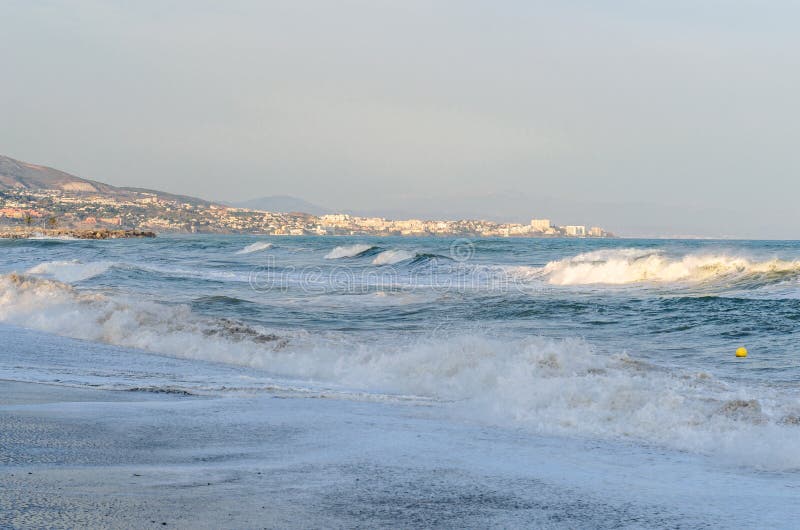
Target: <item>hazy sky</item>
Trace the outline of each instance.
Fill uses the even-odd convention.
[[[286,193],[333,208],[395,216],[475,216],[515,221],[543,215],[558,223],[599,224],[623,234],[683,234],[800,238],[800,2],[723,0],[539,1],[332,0],[326,1],[116,1],[0,0],[0,153],[114,184],[149,187],[217,200],[236,200]]]

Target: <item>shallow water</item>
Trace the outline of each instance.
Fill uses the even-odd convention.
[[[184,359],[65,338],[0,324],[0,409],[0,527],[143,527],[163,521],[171,528],[306,528],[310,527],[571,528],[795,528],[800,511],[797,495],[800,482],[794,472],[767,472],[721,462],[716,458],[623,441],[603,441],[584,437],[542,436],[525,429],[499,427],[482,422],[452,418],[452,409],[432,401],[383,398],[373,394],[347,394],[329,388],[287,387],[247,367]],[[23,376],[51,384],[11,383],[2,379]]]

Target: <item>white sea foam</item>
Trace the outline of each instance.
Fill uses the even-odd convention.
[[[621,249],[589,252],[572,257],[551,262],[541,269],[530,270],[532,275],[540,276],[552,285],[579,285],[600,284],[619,285],[639,283],[700,282],[712,281],[717,279],[738,280],[757,275],[785,275],[789,273],[800,274],[800,261],[787,261],[775,259],[759,261],[737,256],[692,254],[676,257],[670,257],[659,251],[635,249]]]
[[[37,233],[31,236],[27,239],[34,240],[43,240],[47,241],[51,240],[56,241],[80,241],[80,239],[73,236],[65,235],[45,235],[42,233]]]
[[[168,305],[89,292],[81,292],[64,283],[27,276],[12,274],[0,276],[0,321],[70,337],[141,349],[175,356],[244,364],[249,364],[251,358],[263,349],[280,348],[285,342],[265,329],[247,326],[230,320],[205,318],[193,313],[187,305]]]
[[[553,340],[538,338],[494,338],[477,333],[448,337],[398,339],[393,334],[385,339],[364,341],[350,335],[338,337],[309,336],[301,333],[274,338],[269,330],[201,317],[183,305],[169,306],[108,295],[81,292],[63,283],[16,275],[0,276],[0,321],[77,338],[137,348],[184,358],[211,360],[263,369],[277,376],[334,383],[354,389],[423,396],[448,402],[455,412],[482,421],[520,424],[541,433],[637,440],[683,450],[722,455],[741,463],[773,469],[800,469],[800,398],[767,386],[729,385],[707,374],[672,371],[637,362],[625,355],[607,356],[597,354],[583,340]]]
[[[53,261],[41,263],[31,268],[26,272],[29,274],[40,275],[55,279],[62,282],[73,283],[88,279],[102,274],[109,270],[113,265],[113,263],[107,262],[96,262],[82,263],[78,261]]]
[[[413,259],[417,254],[406,250],[398,249],[396,250],[388,250],[380,253],[373,259],[372,264],[377,265],[389,265]]]
[[[273,244],[269,242],[257,242],[251,244],[236,252],[236,254],[248,254],[257,252],[269,249],[273,247]]]
[[[358,255],[372,248],[372,245],[362,244],[354,244],[356,245],[341,246],[337,246],[327,254],[326,253],[325,259],[337,259],[357,256]]]

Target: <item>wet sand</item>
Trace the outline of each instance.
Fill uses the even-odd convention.
[[[717,496],[687,482],[687,492],[672,492],[662,505],[656,479],[665,469],[622,469],[611,453],[603,463],[603,450],[587,445],[586,458],[609,468],[608,476],[581,476],[581,458],[565,462],[560,442],[474,425],[443,422],[436,411],[417,406],[269,396],[215,398],[143,392],[111,391],[0,381],[0,527],[228,528],[529,527],[551,528],[686,527],[722,527],[736,520],[742,526],[759,524],[757,512],[750,522],[713,505],[723,497],[738,503],[725,492]],[[626,498],[603,491],[626,491],[618,482],[630,485]],[[780,507],[793,498],[788,491],[786,499],[765,499]],[[688,503],[677,511],[675,495],[684,495]],[[647,459],[646,455],[632,455],[628,462]],[[582,454],[571,446],[566,454]],[[728,486],[735,488],[735,475]]]

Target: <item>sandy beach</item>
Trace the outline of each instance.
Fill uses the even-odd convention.
[[[587,523],[600,515],[608,526],[616,526],[630,516],[625,507],[583,500],[563,501],[566,493],[533,477],[510,477],[479,473],[446,454],[448,431],[415,418],[412,424],[399,416],[381,414],[381,406],[370,404],[345,404],[312,399],[205,399],[139,392],[112,392],[3,381],[1,385],[2,489],[0,496],[0,525],[16,527],[97,527],[266,528],[289,527],[462,526],[538,524],[559,527]]]
[[[321,399],[281,398],[272,396],[209,398],[147,392],[109,391],[1,381],[0,392],[0,527],[228,528],[493,527],[689,527],[758,526],[758,517],[744,513],[737,506],[759,507],[767,520],[777,506],[791,509],[792,490],[752,492],[736,491],[736,472],[700,469],[692,456],[674,455],[674,466],[654,463],[641,451],[632,447],[623,467],[600,445],[588,443],[578,452],[581,442],[532,438],[519,433],[441,421],[436,412],[417,407]],[[657,477],[686,472],[684,491],[677,491]],[[713,491],[701,486],[710,479],[717,484]],[[595,473],[581,472],[591,459]]]

